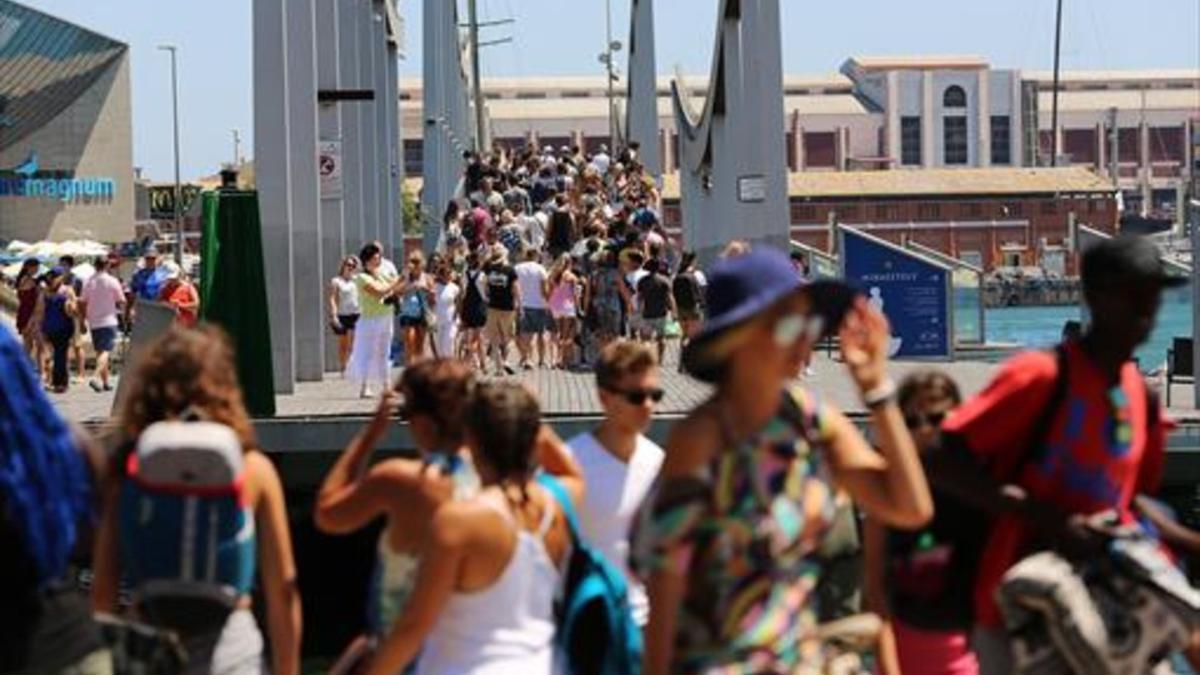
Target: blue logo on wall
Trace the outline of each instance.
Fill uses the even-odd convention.
[[[56,200],[65,203],[87,203],[112,199],[116,190],[116,182],[113,178],[91,177],[80,178],[38,177],[40,166],[38,152],[32,151],[25,161],[7,170],[0,170],[0,197],[24,197]]]

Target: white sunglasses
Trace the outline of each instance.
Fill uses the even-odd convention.
[[[773,337],[775,344],[781,348],[789,347],[802,337],[806,338],[810,342],[815,342],[820,339],[824,328],[824,321],[822,316],[793,313],[782,317],[775,321],[773,328]]]

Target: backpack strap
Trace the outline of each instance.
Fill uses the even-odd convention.
[[[1041,413],[1031,428],[1021,460],[1015,464],[1007,482],[1017,480],[1024,467],[1038,460],[1044,455],[1050,430],[1060,409],[1067,396],[1069,381],[1067,343],[1056,344],[1054,352],[1056,362],[1055,379],[1050,395],[1043,407]]]
[[[577,542],[581,540],[579,520],[577,512],[565,488],[557,478],[547,473],[541,472],[537,479],[540,485],[544,488],[555,498],[567,521],[573,542]]]

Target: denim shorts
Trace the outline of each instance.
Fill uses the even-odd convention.
[[[94,349],[97,353],[108,352],[112,352],[114,348],[117,334],[117,329],[114,325],[113,327],[101,327],[91,329],[92,342]]]
[[[518,332],[523,335],[530,334],[535,334],[554,330],[554,325],[553,318],[548,309],[540,308],[523,308],[518,324]]]

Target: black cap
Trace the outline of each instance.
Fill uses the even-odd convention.
[[[1164,289],[1186,285],[1189,281],[1186,277],[1171,274],[1154,244],[1143,236],[1123,235],[1099,242],[1084,252],[1082,263],[1082,277],[1085,288],[1117,288],[1133,283],[1155,283]]]

